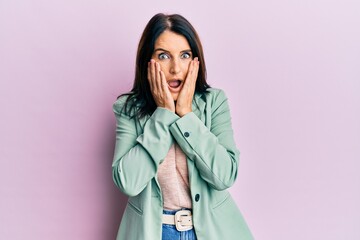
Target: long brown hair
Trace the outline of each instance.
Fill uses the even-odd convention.
[[[179,14],[175,14],[167,15],[162,13],[158,13],[150,19],[143,32],[139,43],[136,58],[135,77],[133,86],[130,92],[122,94],[117,98],[126,95],[130,96],[126,99],[124,111],[132,117],[136,116],[136,117],[140,118],[153,113],[157,107],[152,95],[147,77],[147,67],[153,53],[156,39],[166,30],[168,30],[184,36],[187,40],[190,46],[193,56],[193,58],[198,57],[200,63],[198,75],[196,83],[195,92],[204,92],[210,87],[206,80],[206,66],[201,42],[197,33],[189,21]]]

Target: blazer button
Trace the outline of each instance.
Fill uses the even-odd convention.
[[[197,194],[195,196],[195,201],[198,202],[200,198],[200,196],[201,195]]]
[[[190,136],[189,132],[185,132],[184,135],[185,137],[189,137]]]

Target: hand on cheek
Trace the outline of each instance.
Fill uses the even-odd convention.
[[[198,74],[199,66],[199,62],[197,57],[195,57],[190,63],[190,64],[186,78],[183,86],[178,96],[176,103],[175,112],[181,117],[188,113],[192,111],[192,102],[195,90],[196,82]]]
[[[155,102],[158,107],[162,107],[167,109],[173,112],[175,112],[175,106],[173,98],[168,88],[168,85],[166,80],[165,75],[161,70],[160,68],[160,64],[155,61],[156,60],[151,59],[148,63],[148,72],[147,77],[150,85],[150,89],[153,96]]]

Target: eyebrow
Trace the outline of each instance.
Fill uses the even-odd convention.
[[[154,52],[159,51],[169,52],[169,51],[162,48],[158,48],[154,50]],[[184,52],[191,52],[191,49],[186,49],[188,50],[182,50],[181,53]]]

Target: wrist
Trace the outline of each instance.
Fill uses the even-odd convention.
[[[187,113],[192,112],[192,109],[177,110],[176,108],[176,114],[181,117],[182,117],[187,114]]]
[[[166,109],[175,113],[175,107],[174,103],[172,106],[170,103],[170,105],[166,103],[156,103],[157,107],[165,108]]]
[[[175,107],[173,106],[164,106],[165,109],[166,107],[166,109],[175,113]]]

